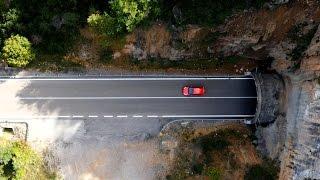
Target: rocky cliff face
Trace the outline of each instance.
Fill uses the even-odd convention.
[[[315,33],[312,33],[311,40],[303,48],[298,41],[294,41],[287,38],[275,46],[269,53],[274,59],[272,67],[274,69],[283,76],[286,83],[286,99],[283,105],[285,113],[278,116],[277,120],[272,124],[265,128],[259,128],[257,134],[261,136],[260,147],[266,155],[272,158],[278,158],[281,163],[281,171],[279,177],[281,179],[303,179],[307,178],[316,179],[320,179],[320,125],[319,110],[320,106],[319,87],[320,58],[319,49],[320,45],[319,38],[319,23],[310,19],[311,24],[305,23],[302,28],[298,26],[300,37],[306,36],[310,36],[310,32],[315,29]],[[300,50],[301,57],[295,60],[293,54]]]
[[[278,98],[277,107],[273,112],[278,110],[275,122],[265,127],[258,127],[257,134],[259,141],[258,149],[264,154],[274,159],[279,159],[281,170],[279,176],[280,179],[303,179],[307,178],[316,179],[320,179],[320,104],[320,88],[319,84],[320,68],[320,5],[315,1],[296,1],[289,4],[281,6],[272,10],[261,10],[257,12],[244,12],[237,15],[230,19],[225,25],[221,26],[219,31],[225,32],[225,36],[219,38],[216,42],[211,45],[212,53],[226,56],[238,54],[252,58],[262,62],[268,58],[273,60],[270,66],[266,66],[268,70],[276,71],[284,79],[284,94]]]

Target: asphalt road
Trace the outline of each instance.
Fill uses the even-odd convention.
[[[139,78],[135,77],[129,78],[96,78],[92,77],[88,78],[17,78],[13,79],[1,78],[0,82],[12,81],[27,84],[23,89],[16,93],[16,97],[24,105],[37,107],[41,114],[46,115],[50,112],[58,112],[58,117],[63,118],[125,118],[129,117],[138,118],[144,117],[153,118],[228,118],[237,119],[250,118],[254,116],[256,109],[257,97],[255,83],[253,78],[249,76],[231,78],[159,78],[153,77]],[[205,96],[199,97],[184,97],[181,92],[181,88],[187,85],[200,85],[205,87],[206,91]],[[5,113],[0,111],[0,116]]]

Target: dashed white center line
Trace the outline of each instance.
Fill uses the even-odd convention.
[[[57,116],[60,118],[70,118],[70,116]]]
[[[156,118],[160,116],[155,115],[148,115],[147,117],[152,118]]]
[[[109,118],[113,118],[115,116],[111,115],[105,115],[102,117]]]
[[[87,117],[92,118],[97,118],[99,116],[94,115],[90,115]]]
[[[125,115],[117,115],[118,118],[127,118],[129,116]]]
[[[144,116],[140,115],[133,115],[132,117],[136,118],[140,118]]]
[[[85,116],[76,115],[71,116],[74,118],[83,118]]]

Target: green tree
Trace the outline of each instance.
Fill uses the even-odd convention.
[[[0,29],[2,37],[3,38],[9,37],[13,32],[17,32],[22,29],[22,25],[19,21],[21,13],[19,10],[15,9],[9,9],[8,11],[3,13],[1,19],[0,25]]]
[[[148,17],[152,15],[158,15],[160,11],[157,0],[113,0],[110,2],[112,10],[115,12],[117,20],[120,24],[124,25],[127,31],[131,31],[140,23]]]
[[[111,0],[109,4],[110,4],[111,8],[109,12],[104,12],[103,14],[95,13],[91,14],[87,19],[88,24],[100,33],[110,35],[114,35],[126,31],[130,32],[134,30],[134,28],[140,24],[148,19],[157,17],[160,13],[159,5],[157,0]]]
[[[0,139],[0,179],[15,179],[19,180],[24,179],[31,179],[29,180],[38,179],[46,179],[50,178],[49,174],[45,170],[43,161],[40,156],[29,147],[26,143],[19,141],[11,142],[7,140]]]
[[[42,50],[41,52],[57,54],[55,53],[64,53],[72,47],[72,44],[79,33],[80,21],[80,16],[78,12],[79,10],[77,6],[79,1],[75,0],[46,0],[42,1],[36,0],[12,0],[10,6],[20,11],[22,15],[20,18],[24,28],[20,34],[24,35],[26,37],[38,37],[39,41],[35,46],[38,50]]]
[[[31,61],[35,58],[35,56],[30,43],[27,38],[24,37],[19,35],[15,35],[5,40],[3,49],[2,50],[2,57],[10,66],[19,67],[24,67]]]

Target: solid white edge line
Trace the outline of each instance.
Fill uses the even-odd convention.
[[[33,78],[25,78],[13,77],[11,78],[0,78],[0,81],[7,80],[29,81],[167,81],[189,80],[254,80],[254,78],[246,77],[242,77],[236,78],[238,77],[229,77],[231,78],[224,77],[218,78],[220,77],[214,78],[215,77],[211,77],[205,78],[207,77],[200,78],[202,77],[196,78]]]
[[[153,118],[159,117],[166,118],[227,118],[235,117],[242,118],[249,117],[253,117],[256,115],[160,115],[162,116],[154,115],[149,115],[146,117]],[[22,118],[26,119],[31,118],[81,118],[85,117],[80,115],[66,116],[45,116],[39,115],[41,116],[0,116],[0,118]],[[127,115],[119,115],[115,116],[103,116],[106,117],[113,117],[122,118],[126,118],[129,116]],[[134,115],[131,117],[144,117],[141,115]],[[97,116],[87,116],[90,117],[99,117]]]
[[[25,100],[107,100],[126,99],[254,99],[258,98],[254,96],[242,97],[218,97],[202,96],[198,97],[194,96],[186,96],[188,97],[182,96],[173,97],[167,96],[169,97],[19,97],[16,99]]]
[[[256,115],[164,115],[160,117],[167,118],[190,118],[188,117],[193,118],[214,118],[214,117],[218,118],[239,117],[253,117]]]

